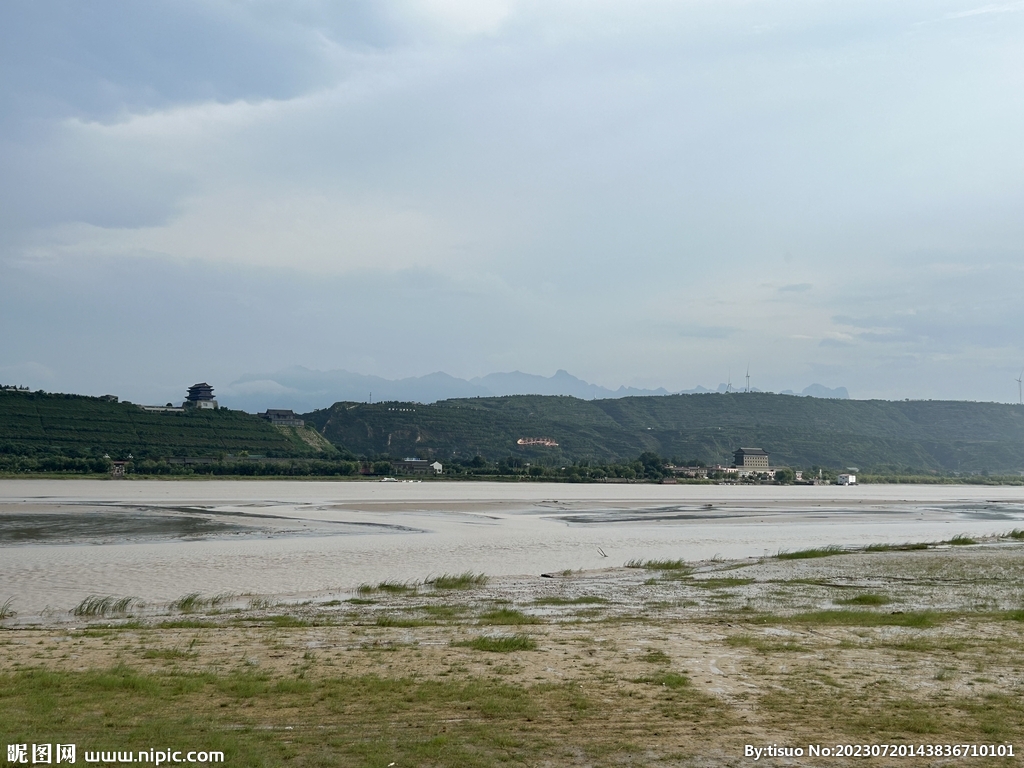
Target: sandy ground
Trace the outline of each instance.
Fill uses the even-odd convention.
[[[274,676],[361,674],[432,679],[489,678],[525,686],[567,682],[615,709],[615,733],[644,745],[653,762],[676,764],[666,755],[698,755],[677,764],[751,764],[741,756],[745,745],[790,744],[866,741],[1014,743],[1024,752],[1020,704],[1024,690],[1024,614],[1024,544],[1013,540],[993,540],[970,546],[943,546],[921,551],[856,553],[811,559],[757,558],[698,562],[685,569],[620,568],[520,577],[500,577],[467,589],[440,589],[424,584],[365,585],[357,597],[320,595],[314,600],[283,603],[255,595],[223,597],[216,606],[132,605],[123,615],[52,617],[52,621],[27,625],[10,616],[0,637],[0,671],[37,667],[70,670],[105,669],[122,663],[146,671],[214,672],[255,671]],[[689,690],[721,704],[721,720],[711,729],[678,718],[650,721],[660,695],[654,683],[667,674],[686,677]],[[491,654],[458,644],[478,637],[529,636],[536,649]],[[769,764],[801,764],[800,760],[763,761]]]
[[[0,603],[12,597],[22,619],[64,613],[88,595],[135,596],[152,605],[198,591],[208,594],[250,592],[298,599],[352,596],[358,584],[392,579],[421,580],[438,573],[469,570],[502,579],[567,569],[591,572],[637,559],[734,560],[829,544],[864,545],[876,542],[941,541],[962,533],[985,537],[1024,527],[1024,489],[943,486],[775,487],[544,484],[522,483],[412,483],[236,481],[180,482],[44,481],[0,480]]]
[[[42,669],[90,673],[122,667],[162,678],[204,672],[224,681],[252,675],[283,681],[314,680],[326,686],[368,679],[445,683],[519,692],[543,715],[524,717],[500,733],[481,713],[427,700],[394,714],[327,711],[315,688],[301,706],[192,700],[215,727],[310,734],[305,747],[315,754],[321,729],[416,742],[418,733],[452,733],[498,750],[506,736],[521,746],[481,764],[550,765],[751,765],[745,746],[830,744],[1014,744],[1018,760],[971,759],[971,765],[1017,765],[1024,746],[1024,542],[1005,535],[1024,526],[1024,490],[1013,488],[759,488],[465,484],[20,482],[0,482],[0,607],[0,673]],[[773,555],[806,547],[932,541],[927,549],[849,552],[819,558],[783,559]],[[425,582],[430,575],[464,571],[487,574],[488,580],[453,589]],[[756,761],[768,765],[854,765],[858,760],[773,758]],[[914,758],[896,764],[953,765],[963,760]],[[964,533],[978,539],[975,545],[934,544]]]

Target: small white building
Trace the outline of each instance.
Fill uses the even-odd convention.
[[[837,484],[845,486],[853,485],[857,485],[857,479],[855,474],[838,474]]]
[[[433,469],[434,473],[438,475],[442,474],[443,470],[443,465],[439,462],[436,461],[430,464],[430,468]]]

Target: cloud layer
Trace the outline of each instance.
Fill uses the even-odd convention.
[[[0,323],[0,370],[23,373],[36,386],[168,400],[194,379],[232,381],[244,372],[299,365],[404,378],[441,369],[463,378],[516,369],[548,374],[561,367],[605,386],[686,388],[715,384],[749,366],[759,389],[801,388],[808,380],[849,387],[852,395],[1014,400],[1024,349],[1020,339],[1024,219],[1024,5],[968,3],[490,2],[306,2],[8,3],[0,13]]]

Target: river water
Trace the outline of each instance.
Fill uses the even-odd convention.
[[[144,481],[0,480],[0,604],[10,597],[20,616],[62,615],[88,595],[136,596],[151,604],[169,601],[191,592],[272,595],[287,599],[352,594],[359,584],[388,580],[421,580],[433,575],[471,571],[500,576],[619,566],[632,559],[703,559],[753,557],[816,546],[946,540],[958,534],[987,535],[1024,527],[1024,488],[952,486],[769,487],[438,482],[408,483],[278,481]]]

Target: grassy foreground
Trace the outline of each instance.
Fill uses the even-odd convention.
[[[112,600],[105,615],[76,616],[73,625],[32,626],[6,621],[0,636],[0,721],[6,743],[77,743],[80,750],[160,748],[222,750],[230,766],[495,766],[748,765],[744,745],[1013,743],[1017,758],[971,758],[971,765],[1016,765],[1024,748],[1024,547],[1013,541],[999,545],[847,553],[821,558],[682,564],[651,560],[603,574],[573,574],[531,581],[454,577],[459,588],[437,579],[411,584],[363,585],[355,597],[284,606],[271,601],[179,600],[160,610]],[[947,764],[927,758],[909,758],[899,765]],[[767,765],[793,765],[793,759],[761,758]],[[832,758],[829,766],[859,762]]]
[[[187,746],[225,751],[227,765],[426,765],[481,766],[499,764],[540,764],[545,757],[572,757],[575,726],[610,717],[610,702],[593,702],[572,683],[523,686],[483,677],[466,676],[456,680],[426,680],[408,676],[346,675],[308,679],[246,673],[145,673],[123,666],[104,671],[62,672],[35,670],[12,673],[0,677],[0,702],[5,714],[5,734],[9,742],[75,742],[98,749],[148,748],[153,745]],[[711,724],[717,708],[698,693],[673,691],[663,702],[681,717]],[[621,743],[622,733],[614,728],[606,743],[590,738],[575,747],[597,754],[637,750],[636,744]]]

